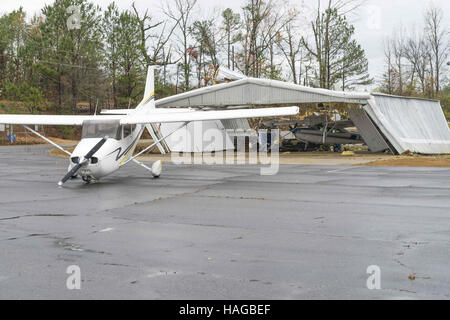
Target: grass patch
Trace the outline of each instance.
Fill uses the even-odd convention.
[[[430,156],[423,156],[418,155],[414,156],[399,156],[387,159],[378,160],[371,162],[360,165],[371,166],[377,166],[400,167],[450,167],[450,155]]]

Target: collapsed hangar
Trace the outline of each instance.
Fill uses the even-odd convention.
[[[222,108],[231,108],[235,106],[296,105],[319,103],[343,103],[347,105],[346,110],[350,118],[358,129],[364,141],[372,152],[378,152],[390,149],[393,154],[401,154],[408,151],[423,154],[450,154],[450,131],[439,101],[417,98],[411,98],[374,93],[356,92],[344,92],[313,88],[274,80],[250,78],[245,77],[239,80],[198,89],[157,100],[156,104],[157,108],[195,108],[199,109]],[[203,128],[216,128],[226,134],[225,129],[249,129],[248,122],[239,120],[226,122],[216,121],[205,123]],[[212,151],[202,145],[191,146],[186,150],[176,149],[168,139],[165,149],[169,151]],[[175,127],[177,124],[166,124],[159,126],[153,126],[152,135],[154,139]],[[226,143],[218,147],[212,147],[214,151],[229,149],[231,145],[230,137],[225,137]],[[193,126],[184,128],[186,133],[193,130]]]

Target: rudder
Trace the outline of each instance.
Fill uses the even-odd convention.
[[[155,83],[154,79],[154,75],[155,67],[154,66],[150,66],[149,65],[147,74],[145,90],[143,99],[139,106],[141,108],[155,108],[155,100],[154,83]]]

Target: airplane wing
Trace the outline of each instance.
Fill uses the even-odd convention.
[[[174,113],[179,113],[195,111],[197,110],[190,108],[162,108],[160,109],[156,108],[151,110],[151,114]],[[129,115],[133,114],[136,110],[134,109],[104,109],[99,113],[102,115]]]
[[[132,109],[102,109],[100,113],[100,114],[105,115],[127,115],[132,113],[136,110]]]
[[[281,107],[279,108],[270,108],[248,109],[229,110],[211,111],[204,111],[192,110],[188,112],[166,113],[149,114],[139,115],[130,115],[125,117],[120,120],[120,124],[139,124],[160,123],[183,122],[197,121],[220,120],[252,118],[282,116],[296,115],[299,111],[299,107]]]
[[[283,107],[279,108],[270,108],[248,109],[209,111],[201,111],[195,110],[185,111],[142,113],[126,115],[105,115],[95,116],[49,115],[14,115],[0,114],[0,124],[25,125],[68,125],[81,126],[85,120],[120,120],[120,124],[141,124],[162,123],[185,122],[196,121],[219,120],[236,119],[261,117],[287,116],[296,114],[300,111],[298,107]]]
[[[122,116],[109,115],[105,116],[93,116],[59,115],[16,115],[0,114],[0,124],[25,125],[68,125],[81,126],[83,123],[83,121],[90,120],[119,120],[124,117]]]

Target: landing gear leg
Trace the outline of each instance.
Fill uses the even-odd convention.
[[[161,174],[162,170],[162,164],[161,160],[159,160],[153,163],[152,167],[150,168],[141,162],[135,159],[132,160],[132,161],[137,164],[149,171],[150,171],[153,177],[155,178],[159,178]]]

